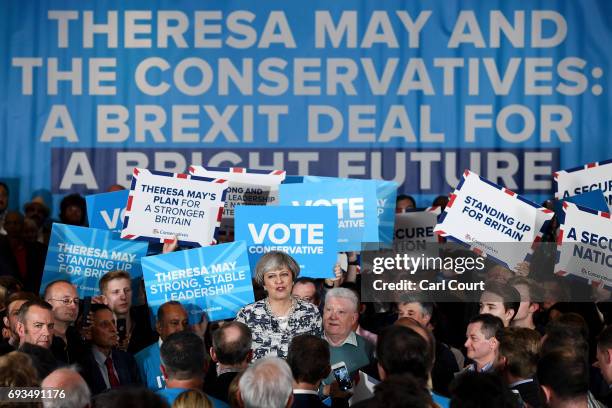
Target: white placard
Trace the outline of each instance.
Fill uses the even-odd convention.
[[[229,184],[221,224],[221,229],[232,229],[234,225],[234,210],[237,205],[278,205],[279,201],[279,186],[286,177],[286,172],[282,170],[261,171],[242,168],[207,168],[200,166],[193,165],[189,167],[189,174],[203,177],[220,178],[228,180]]]
[[[612,212],[612,159],[601,162],[590,163],[581,167],[554,172],[553,176],[555,187],[555,198],[560,200],[594,190],[602,190],[609,208]]]
[[[574,275],[585,279],[595,286],[612,288],[612,221],[609,213],[605,213],[579,206],[566,201],[562,204],[565,214],[564,223],[560,227],[557,243],[558,255],[555,272],[558,276]]]
[[[493,257],[500,263],[510,269],[515,269],[517,265],[526,259],[536,238],[541,236],[546,222],[552,218],[553,212],[530,201],[505,188],[485,179],[470,171],[466,170],[457,188],[450,196],[449,202],[439,219],[434,231],[450,240],[463,243],[477,253]]]
[[[191,176],[186,174],[156,172],[135,168],[131,189],[128,199],[121,238],[165,242],[172,241],[176,235],[181,245],[206,246],[213,243],[215,230],[219,225],[221,213],[223,209],[225,191],[228,186],[227,180]]]

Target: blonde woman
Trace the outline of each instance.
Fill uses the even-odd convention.
[[[201,390],[192,389],[183,392],[179,394],[173,403],[172,408],[212,408],[213,406],[208,398]]]

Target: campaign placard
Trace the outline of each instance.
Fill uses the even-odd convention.
[[[66,279],[74,284],[80,297],[100,295],[98,283],[103,275],[112,270],[126,270],[131,276],[134,282],[143,276],[139,260],[146,255],[148,244],[144,242],[136,242],[112,239],[112,231],[53,223],[52,230],[41,285],[42,291],[48,283],[60,279]]]
[[[560,225],[557,241],[557,261],[555,267],[555,275],[560,276],[573,275],[585,279],[594,286],[612,288],[612,220],[609,212],[603,212],[580,206],[567,201],[563,203],[564,223]]]
[[[176,236],[180,245],[193,246],[206,246],[213,243],[216,230],[219,226],[228,184],[226,179],[201,177],[184,174],[170,173],[134,168],[132,183],[128,199],[121,238],[144,240],[156,242],[172,242]]]
[[[337,208],[338,226],[338,251],[361,251],[361,243],[369,243],[378,242],[378,217],[377,212],[376,189],[374,184],[368,181],[352,180],[348,182],[343,181],[318,183],[284,184],[280,185],[280,204],[296,206],[328,206]]]
[[[125,213],[125,209],[129,194],[129,190],[123,190],[119,191],[85,196],[87,208],[88,223],[91,228],[104,229],[120,234],[123,227],[123,220]]]
[[[562,200],[555,200],[554,207],[555,214],[559,223],[563,225],[565,214],[563,210],[563,203],[567,201],[580,206],[590,208],[590,209],[605,212],[609,212],[608,205],[602,190],[597,189]]]
[[[338,244],[338,218],[336,208],[328,207],[305,207],[283,206],[270,207],[254,206],[237,206],[236,210],[235,225],[235,234],[236,240],[244,240],[247,244],[247,249],[252,272],[260,258],[266,253],[272,251],[280,251],[292,256],[300,267],[300,276],[306,276],[314,278],[334,278],[333,267],[337,260]]]
[[[395,181],[377,180],[361,180],[345,178],[339,178],[312,176],[303,176],[303,183],[312,182],[347,181],[370,182],[375,184],[376,190],[379,237],[378,242],[384,247],[388,247],[392,245],[393,241],[394,224],[395,220],[395,208],[398,185]]]
[[[189,173],[196,176],[227,179],[229,183],[220,228],[224,230],[233,228],[234,224],[234,210],[237,205],[278,205],[279,186],[285,178],[286,174],[285,170],[255,170],[236,167],[227,168],[215,167],[205,167],[193,165],[189,167]]]
[[[612,210],[612,158],[601,162],[590,163],[583,166],[560,171],[553,173],[553,180],[555,187],[555,198],[560,200],[594,190],[601,190],[605,197],[609,210]]]
[[[441,207],[437,206],[427,208],[423,210],[417,210],[400,213],[395,214],[394,247],[396,251],[416,251],[427,250],[427,243],[438,243],[438,237],[434,232],[438,217],[441,212]]]
[[[450,197],[444,212],[440,215],[434,232],[450,240],[464,244],[478,254],[489,256],[510,269],[515,269],[518,264],[528,259],[532,251],[532,246],[535,241],[539,241],[553,214],[551,210],[541,207],[508,189],[498,185],[466,169],[459,184]]]
[[[190,323],[199,322],[202,314],[206,313],[209,321],[213,321],[234,318],[241,307],[254,301],[254,296],[246,244],[243,240],[230,243],[146,257],[142,259],[142,266],[148,303],[155,316],[161,304],[172,300],[181,302],[188,310]]]

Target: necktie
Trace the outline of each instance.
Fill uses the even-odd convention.
[[[110,355],[105,361],[106,369],[107,367],[108,377],[111,388],[116,388],[120,386],[120,383],[118,378],[117,377],[113,368],[113,364]]]

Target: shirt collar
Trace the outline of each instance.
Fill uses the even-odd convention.
[[[349,334],[340,345],[336,346],[331,345],[330,341],[329,340],[325,334],[324,335],[325,340],[329,342],[332,347],[341,347],[345,345],[345,344],[349,344],[355,347],[358,347],[357,336],[355,332],[351,331]]]
[[[526,378],[528,379],[520,380],[510,384],[509,387],[510,388],[512,388],[522,384],[529,383],[534,381],[533,378]]]
[[[92,352],[94,357],[96,361],[99,365],[105,365],[106,359],[112,356],[112,351],[107,358],[96,346],[92,346]]]
[[[233,367],[225,367],[221,368],[217,363],[216,368],[216,372],[218,377],[219,376],[226,373],[238,373],[242,371],[242,369],[241,368]]]
[[[480,372],[481,373],[487,372],[492,368],[493,364],[493,362],[491,361],[483,366],[481,370],[478,371],[477,369],[477,365],[474,363],[469,366],[468,367],[468,371]]]
[[[299,389],[294,389],[293,392],[293,394],[307,394],[314,395],[318,396],[318,391],[313,390]]]

